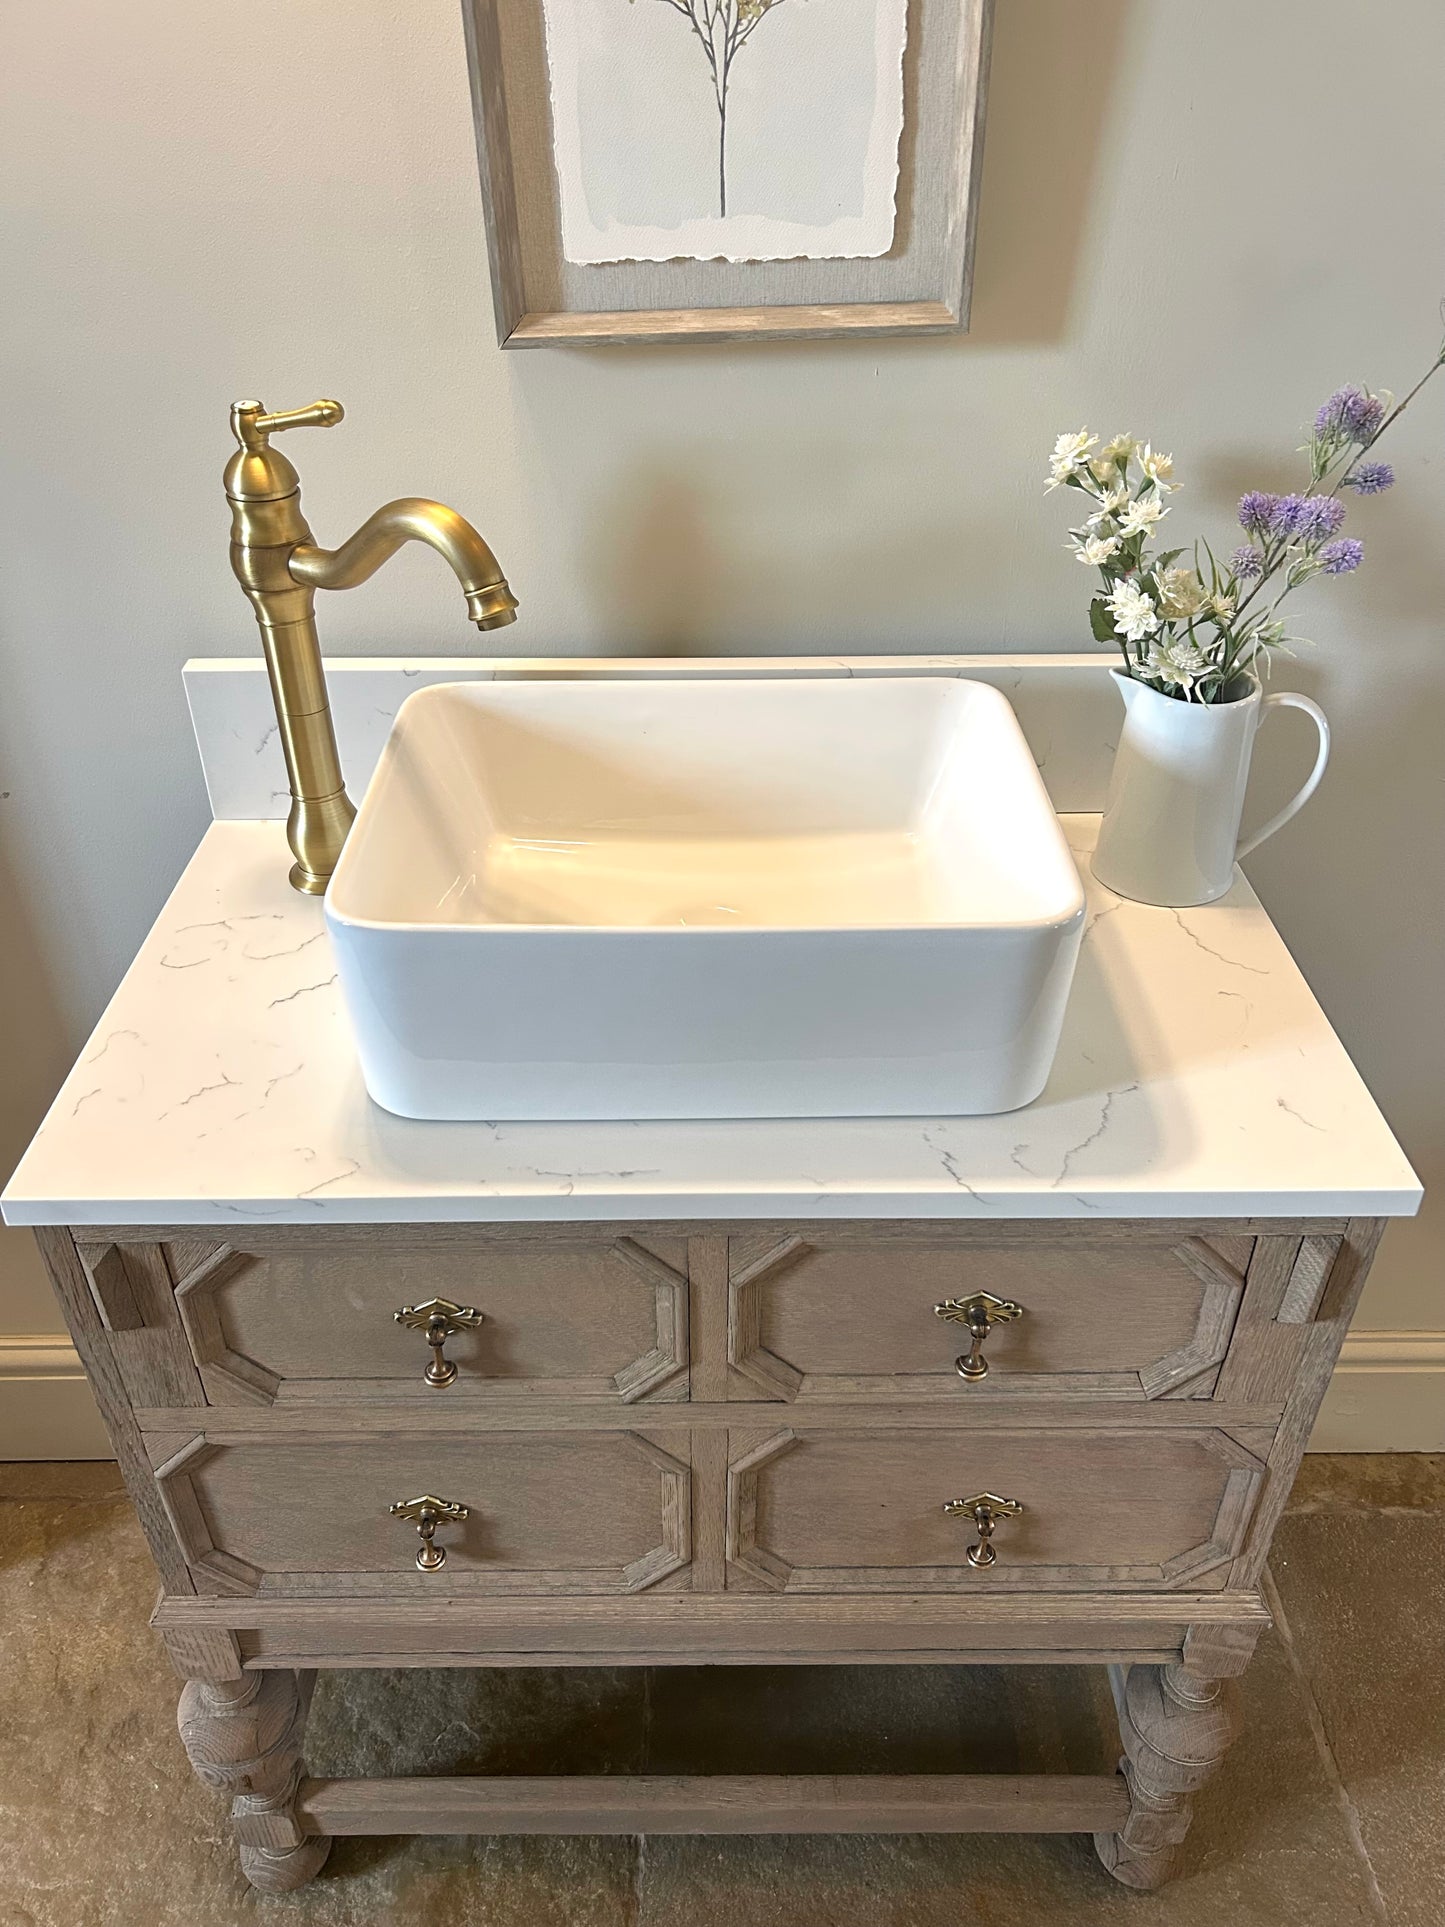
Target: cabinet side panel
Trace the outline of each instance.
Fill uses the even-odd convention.
[[[1287,1501],[1385,1225],[1384,1219],[1357,1219],[1349,1221],[1324,1285],[1312,1324],[1282,1326],[1292,1341],[1301,1340],[1286,1408],[1269,1456],[1265,1487],[1241,1552],[1230,1573],[1230,1586],[1253,1586],[1259,1582],[1275,1529]],[[1287,1290],[1280,1292],[1280,1310],[1290,1313]]]
[[[167,1591],[194,1594],[193,1582],[164,1510],[118,1366],[112,1354],[70,1230],[56,1227],[37,1227],[35,1233],[41,1254],[105,1423],[127,1491],[135,1508]]]

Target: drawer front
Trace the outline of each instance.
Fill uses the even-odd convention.
[[[1255,1239],[1143,1236],[1034,1239],[867,1243],[847,1238],[733,1238],[729,1258],[729,1353],[734,1397],[787,1399],[869,1397],[979,1397],[1038,1394],[1142,1400],[1174,1395],[1209,1397],[1229,1344]],[[968,1379],[955,1366],[974,1350],[967,1312],[976,1294],[990,1321]]]
[[[156,1471],[159,1493],[200,1591],[214,1594],[308,1596],[415,1594],[422,1598],[496,1594],[604,1594],[642,1591],[686,1567],[692,1552],[687,1434],[655,1439],[620,1431],[609,1433],[506,1432],[470,1439],[447,1435],[227,1444],[197,1438]],[[432,1571],[418,1571],[416,1556],[424,1541],[416,1517],[392,1515],[390,1507],[427,1497],[465,1508],[465,1518],[441,1517],[433,1537],[444,1558]]]
[[[983,1589],[1215,1589],[1224,1586],[1254,1509],[1265,1466],[1221,1430],[1170,1428],[1153,1432],[1005,1429],[730,1434],[727,1521],[730,1589],[841,1593],[957,1591],[962,1601]],[[1022,1506],[1020,1514],[1000,1518],[994,1537],[996,1563],[984,1570],[971,1565],[966,1554],[981,1541],[971,1512],[946,1513],[945,1506],[986,1495]]]
[[[510,1396],[596,1397],[616,1401],[687,1396],[687,1250],[682,1240],[661,1241],[652,1249],[627,1236],[601,1235],[586,1242],[504,1241],[367,1245],[359,1241],[247,1249],[242,1245],[167,1246],[180,1316],[209,1402],[215,1406],[365,1398],[492,1401]],[[440,1360],[445,1385],[428,1382],[427,1308],[438,1300],[466,1314],[446,1336]],[[410,1307],[411,1323],[398,1323],[394,1314]]]

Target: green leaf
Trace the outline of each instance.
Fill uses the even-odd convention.
[[[1096,597],[1091,602],[1089,608],[1091,632],[1095,640],[1102,642],[1115,642],[1116,638],[1113,620],[1103,597]]]
[[[1160,553],[1155,559],[1153,566],[1156,571],[1161,571],[1170,567],[1184,551],[1182,547],[1178,547]]]

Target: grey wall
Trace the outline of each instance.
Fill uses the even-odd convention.
[[[971,337],[931,342],[499,354],[492,331],[460,22],[455,0],[258,0],[179,9],[169,0],[8,8],[0,57],[6,406],[0,534],[0,1165],[8,1169],[199,835],[206,815],[177,673],[185,655],[248,652],[255,632],[227,570],[220,484],[231,399],[256,393],[274,407],[340,395],[349,424],[296,447],[318,536],[334,541],[391,493],[432,492],[472,513],[502,557],[525,608],[508,651],[594,652],[1068,648],[1084,641],[1084,578],[1063,551],[1064,506],[1040,491],[1045,454],[1060,428],[1131,429],[1174,451],[1184,483],[1174,523],[1230,541],[1232,500],[1246,482],[1277,487],[1317,401],[1343,378],[1403,387],[1433,349],[1445,276],[1445,13],[1436,0],[999,0]],[[1392,1229],[1364,1313],[1375,1326],[1445,1327],[1438,1286],[1445,1233],[1445,1027],[1441,1023],[1445,380],[1394,442],[1399,488],[1351,517],[1370,546],[1367,570],[1308,603],[1314,650],[1283,673],[1324,700],[1337,726],[1337,763],[1319,799],[1249,869],[1436,1199],[1416,1226]],[[332,652],[465,651],[476,644],[434,559],[413,553],[323,612]],[[49,1330],[57,1322],[22,1233],[0,1237],[0,1330]],[[1296,774],[1308,748],[1289,720],[1270,744],[1265,789]]]

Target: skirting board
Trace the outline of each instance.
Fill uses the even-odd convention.
[[[1308,1449],[1317,1452],[1445,1452],[1445,1331],[1362,1330],[1349,1335]],[[106,1459],[112,1454],[76,1353],[61,1335],[0,1335],[0,1461]]]
[[[1445,1452],[1445,1331],[1365,1330],[1349,1333],[1308,1447],[1315,1452]]]
[[[29,1335],[0,1334],[0,1461],[107,1459],[113,1454],[76,1351],[65,1337],[52,1334]]]

